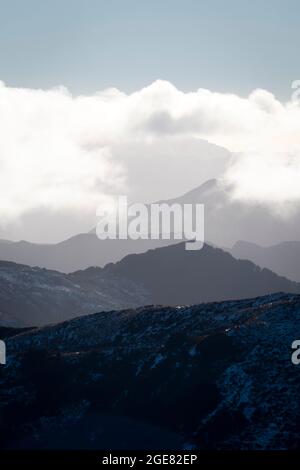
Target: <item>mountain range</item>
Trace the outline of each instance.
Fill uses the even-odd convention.
[[[185,250],[185,242],[139,254],[129,255],[119,262],[107,264],[105,268],[92,267],[69,274],[7,262],[0,262],[0,326],[29,327],[64,321],[71,318],[99,311],[108,311],[151,304],[178,305],[252,297],[279,292],[300,293],[300,284],[279,276],[268,269],[263,269],[249,261],[235,259],[231,254],[206,244],[201,250],[191,251]]]
[[[85,269],[91,266],[97,266],[104,267],[107,263],[118,261],[128,254],[144,252],[149,249],[167,245],[173,242],[169,240],[133,240],[129,239],[123,240],[114,239],[100,240],[97,236],[94,229],[89,233],[82,233],[56,244],[37,244],[26,241],[13,242],[3,240],[0,244],[0,259],[6,261],[10,261],[21,264],[25,264],[33,267],[37,266],[66,273],[70,273],[78,270]]]
[[[263,206],[255,204],[248,204],[237,200],[232,197],[232,189],[219,180],[209,180],[209,181],[179,197],[159,202],[186,204],[191,203],[201,203],[205,205],[205,241],[224,247],[232,247],[238,240],[250,240],[255,243],[264,245],[277,244],[285,240],[292,240],[300,230],[300,212],[295,213],[292,217],[280,217]],[[173,244],[175,240],[98,240],[94,229],[89,233],[80,234],[56,244],[37,244],[24,241],[14,242],[2,240],[0,244],[0,259],[13,262],[52,269],[68,273],[93,266],[103,267],[110,262],[117,262],[129,254],[145,252],[149,250]],[[287,271],[279,272],[276,265],[274,270],[280,274],[288,275]]]

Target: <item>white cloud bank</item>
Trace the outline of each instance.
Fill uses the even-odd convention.
[[[114,89],[108,89],[90,96],[73,97],[63,88],[48,90],[40,90],[11,88],[0,83],[0,216],[2,221],[15,219],[33,210],[44,208],[59,210],[87,210],[94,211],[102,194],[119,192],[126,193],[127,170],[126,157],[115,159],[113,149],[135,143],[142,148],[152,142],[168,141],[173,143],[176,154],[176,142],[183,138],[205,139],[236,153],[224,177],[235,184],[237,197],[264,203],[281,203],[300,200],[300,106],[294,102],[282,104],[269,92],[258,89],[245,99],[236,95],[216,93],[202,89],[188,93],[181,92],[167,81],[157,81],[149,86],[129,95]]]

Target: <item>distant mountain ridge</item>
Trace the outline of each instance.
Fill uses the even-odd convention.
[[[218,246],[233,246],[238,240],[250,240],[256,244],[265,245],[269,245],[278,244],[286,240],[293,240],[300,236],[300,210],[295,210],[292,217],[280,216],[280,213],[272,211],[269,207],[253,202],[249,203],[235,197],[234,187],[221,179],[212,179],[181,196],[168,201],[170,203],[174,202],[181,203],[203,203],[205,206],[205,238],[207,242],[216,244]]]
[[[15,242],[0,241],[0,260],[7,261],[50,269],[62,272],[69,273],[92,266],[97,266],[101,267],[110,262],[118,261],[128,254],[144,252],[151,248],[155,248],[168,245],[175,242],[168,240],[115,240],[111,239],[105,240],[100,240],[94,232],[79,234],[57,244],[36,244],[25,241]]]
[[[300,282],[300,241],[288,241],[275,245],[267,247],[263,247],[256,244],[245,241],[238,241],[231,250],[232,255],[239,259],[247,259],[252,261],[259,266],[268,268],[280,275],[287,277],[294,281]]]
[[[251,240],[259,244],[269,245],[273,242],[294,238],[300,232],[300,210],[292,218],[282,219],[263,206],[244,203],[233,198],[232,188],[220,180],[212,179],[179,197],[157,202],[170,204],[177,203],[183,204],[194,203],[200,203],[205,205],[205,240],[218,246],[230,247],[239,240]],[[33,266],[43,267],[68,273],[91,266],[98,266],[103,267],[110,262],[117,262],[129,254],[146,252],[148,250],[174,244],[174,240],[98,240],[94,230],[89,233],[79,234],[57,244],[37,244],[24,241],[16,242],[9,242],[4,240],[0,242],[0,259]]]

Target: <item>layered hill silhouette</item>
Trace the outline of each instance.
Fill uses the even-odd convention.
[[[153,303],[174,305],[179,304],[193,304],[201,302],[215,301],[253,297],[281,291],[285,292],[300,293],[300,284],[291,281],[274,273],[268,269],[262,269],[250,261],[236,259],[230,254],[218,248],[205,244],[202,250],[189,251],[185,249],[185,242],[174,245],[149,251],[143,254],[135,255],[129,255],[116,264],[109,264],[102,271],[140,283],[149,293]]]
[[[255,299],[197,305],[190,307],[148,307],[89,315],[56,325],[21,333],[11,331],[6,339],[8,355],[6,366],[1,366],[0,413],[1,449],[147,449],[242,450],[298,449],[300,444],[299,420],[300,410],[299,398],[300,384],[297,371],[291,360],[292,350],[290,346],[300,328],[300,297],[295,295],[275,294]]]
[[[79,234],[64,241],[56,244],[36,244],[25,241],[15,242],[2,241],[0,244],[0,259],[6,261],[10,261],[21,264],[25,264],[33,267],[37,266],[66,273],[70,273],[74,271],[87,268],[91,266],[97,266],[104,267],[107,263],[118,261],[128,254],[144,252],[149,249],[167,245],[174,242],[167,240],[133,240],[129,239],[125,240],[99,240],[94,230],[90,233]]]
[[[231,252],[237,259],[247,259],[262,267],[266,267],[281,275],[285,276],[294,281],[300,282],[300,241],[289,241],[267,247],[263,247],[256,244],[245,241],[239,241],[232,248]]]
[[[256,243],[266,245],[292,239],[300,232],[300,212],[295,213],[292,218],[281,218],[273,214],[264,206],[243,203],[232,198],[232,188],[217,180],[210,180],[182,196],[161,202],[185,204],[192,203],[203,203],[205,207],[205,240],[218,246],[230,247],[239,240],[251,240]],[[68,273],[94,265],[103,267],[110,262],[117,262],[127,255],[133,253],[143,253],[149,249],[153,249],[173,244],[173,240],[98,240],[94,230],[90,233],[79,234],[69,239],[56,244],[35,244],[24,241],[12,242],[3,240],[0,244],[0,259],[17,263],[43,267]]]
[[[170,246],[151,250],[144,253],[126,256],[123,260],[114,264],[110,262],[105,268],[93,267],[68,274],[55,271],[8,262],[0,261],[0,326],[29,327],[64,321],[79,315],[84,315],[97,311],[106,311],[152,304],[173,305],[193,304],[204,302],[253,297],[277,292],[300,293],[300,284],[279,276],[268,269],[263,269],[249,261],[235,259],[232,255],[222,250],[205,244],[202,250],[189,251],[185,250],[185,242]]]

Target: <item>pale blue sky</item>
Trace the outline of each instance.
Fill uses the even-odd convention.
[[[280,99],[289,99],[292,80],[300,78],[299,52],[300,44],[300,2],[296,0],[211,0],[207,1],[191,0],[48,0],[0,0],[0,77],[7,85],[38,88],[66,85],[73,93],[89,93],[108,87],[114,86],[126,91],[136,90],[159,78],[169,80],[182,90],[192,90],[203,87],[218,91],[234,92],[244,95],[256,87],[262,87],[274,92]]]

